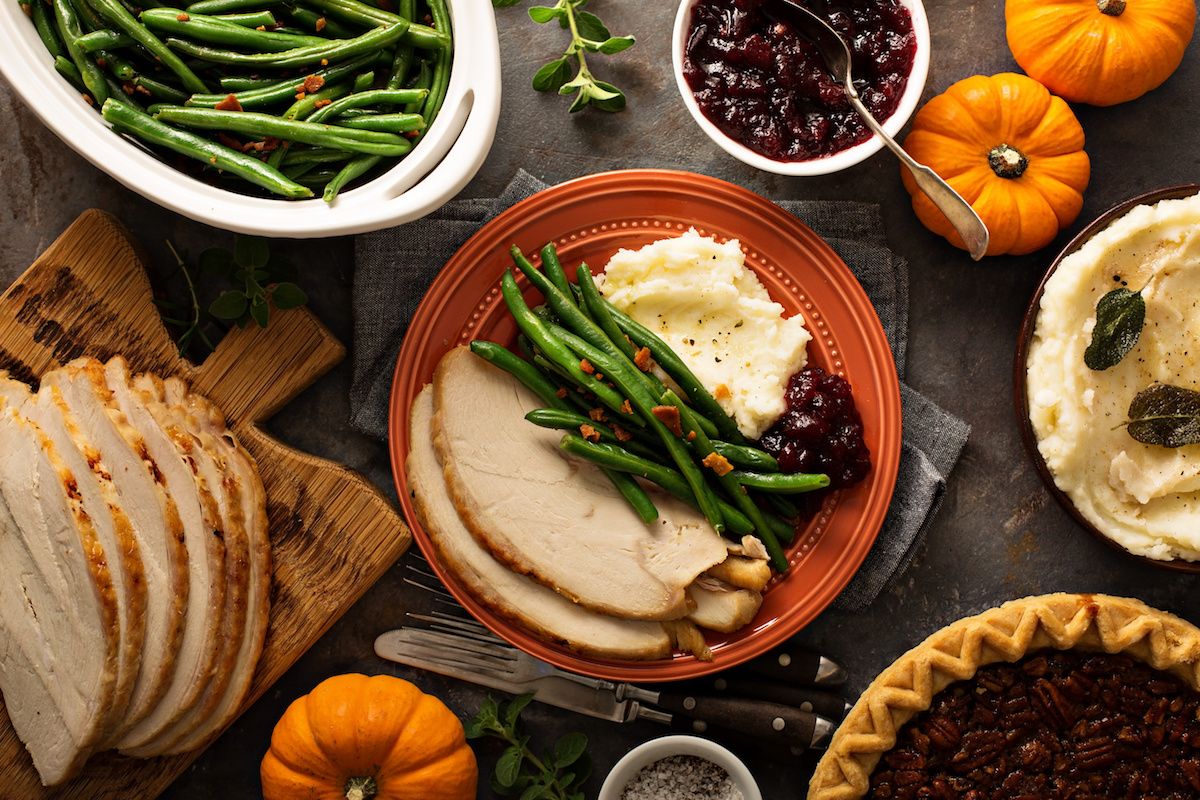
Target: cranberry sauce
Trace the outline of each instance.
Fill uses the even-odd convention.
[[[871,134],[855,111],[850,107],[841,84],[830,75],[813,45],[785,24],[772,21],[761,11],[766,0],[700,0],[694,8],[684,62],[685,76],[701,110],[724,133],[758,153],[778,161],[805,161],[830,155],[866,140]],[[856,90],[876,119],[882,122],[895,112],[912,70],[916,46],[911,16],[898,0],[798,0],[802,5],[827,19],[851,46]]]
[[[763,436],[760,443],[764,449],[776,457],[783,472],[823,473],[829,476],[832,488],[843,488],[859,482],[869,473],[871,465],[870,455],[863,439],[863,426],[852,396],[849,383],[840,376],[826,373],[821,367],[810,366],[791,377],[785,394],[786,410],[777,422]]]

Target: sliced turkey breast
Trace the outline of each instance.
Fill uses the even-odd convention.
[[[174,502],[182,521],[189,562],[189,595],[183,633],[174,671],[167,689],[149,715],[128,731],[117,745],[123,751],[145,745],[167,730],[196,703],[213,677],[221,638],[226,587],[224,532],[217,501],[199,476],[194,440],[175,425],[159,423],[145,399],[132,388],[128,365],[119,356],[105,364],[105,382],[119,411],[142,437],[148,453],[160,472],[168,493]]]
[[[78,426],[99,454],[99,460],[109,474],[121,507],[129,517],[142,557],[145,570],[147,604],[145,633],[140,670],[123,723],[109,739],[113,743],[150,713],[169,685],[183,634],[189,588],[188,561],[183,524],[159,466],[154,460],[144,439],[119,410],[105,381],[103,364],[85,357],[42,376],[42,392],[52,387],[59,393]],[[208,615],[204,608],[193,608],[190,613],[200,620]]]
[[[110,724],[106,739],[120,727],[126,715],[140,669],[145,631],[146,581],[142,558],[130,520],[124,511],[113,486],[109,467],[101,459],[98,451],[84,435],[55,387],[46,386],[22,406],[21,412],[40,427],[54,445],[56,452],[75,479],[83,510],[92,523],[104,552],[113,581],[117,603],[120,642],[117,680]]]
[[[592,610],[626,619],[673,620],[689,613],[685,590],[701,572],[725,559],[726,546],[702,515],[672,498],[655,494],[660,518],[647,526],[596,468],[564,459],[557,446],[560,435],[526,423],[524,414],[540,405],[535,397],[507,375],[460,347],[445,355],[435,371],[433,438],[451,498],[468,530],[500,561]]]
[[[228,429],[223,415],[207,398],[190,391],[186,383],[176,378],[169,378],[164,383],[167,402],[185,413],[190,427],[210,451],[218,453],[239,484],[242,514],[248,541],[249,562],[245,624],[228,684],[216,705],[204,720],[164,749],[166,755],[198,749],[216,736],[236,715],[249,691],[265,641],[269,620],[271,577],[271,555],[265,492],[256,462]]]
[[[416,510],[422,526],[436,547],[442,565],[450,569],[481,603],[496,613],[521,625],[537,635],[589,656],[627,660],[664,658],[670,655],[672,643],[660,623],[616,619],[591,612],[538,583],[503,566],[481,547],[461,521],[449,496],[430,433],[433,411],[432,387],[428,386],[415,399],[411,419],[411,446],[406,468]]]
[[[167,398],[164,383],[157,375],[141,374],[134,379],[133,388],[162,428],[172,430],[177,445],[182,444],[196,469],[196,478],[216,499],[225,551],[225,593],[217,654],[212,673],[195,703],[170,726],[152,738],[136,746],[121,748],[124,754],[139,757],[153,757],[166,753],[172,743],[193,731],[214,712],[233,677],[246,623],[250,565],[246,522],[243,511],[241,480],[219,451],[209,435],[198,429],[185,411]]]
[[[116,592],[99,537],[83,509],[76,479],[56,455],[55,446],[36,425],[21,416],[6,397],[0,396],[0,591],[0,685],[13,726],[30,753],[43,784],[55,785],[73,776],[110,727],[118,673],[120,640]],[[9,385],[8,394],[21,394]]]
[[[709,577],[701,576],[686,592],[695,607],[687,619],[701,628],[724,633],[731,633],[741,629],[751,622],[761,606],[763,598],[759,592],[739,589]]]
[[[768,560],[738,555],[730,554],[723,562],[709,569],[707,574],[714,578],[738,588],[756,592],[762,592],[773,577]]]

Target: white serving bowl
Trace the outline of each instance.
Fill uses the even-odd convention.
[[[694,756],[713,762],[724,769],[741,792],[745,800],[762,800],[761,792],[747,767],[729,750],[711,741],[694,736],[672,735],[651,740],[635,748],[618,761],[606,778],[599,793],[598,800],[621,800],[622,791],[641,769],[661,759],[679,755]]]
[[[704,115],[694,97],[684,75],[683,67],[686,43],[690,27],[692,9],[700,0],[682,0],[675,21],[673,51],[673,67],[678,88],[689,111],[702,130],[726,152],[745,163],[763,171],[792,176],[815,176],[833,173],[860,163],[883,148],[883,141],[876,135],[861,143],[823,158],[794,162],[776,161],[756,152],[728,136]],[[911,14],[917,47],[909,80],[895,112],[881,127],[894,138],[905,125],[918,106],[928,77],[931,43],[927,17],[922,0],[900,0]]]
[[[156,203],[195,220],[232,231],[263,236],[309,238],[352,234],[385,228],[421,218],[442,206],[465,186],[480,168],[493,142],[500,110],[500,59],[494,12],[488,0],[447,0],[454,27],[455,52],[447,98],[437,119],[414,150],[385,173],[358,188],[342,193],[331,206],[318,198],[301,201],[247,196],[213,186],[175,170],[129,140],[114,133],[98,113],[53,69],[53,60],[16,2],[0,2],[0,25],[6,32],[0,51],[0,71],[42,122],[78,153],[124,185]]]

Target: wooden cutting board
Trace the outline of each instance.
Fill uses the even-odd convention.
[[[412,541],[409,530],[388,500],[363,478],[342,466],[295,451],[268,436],[259,425],[344,358],[345,349],[307,309],[275,312],[266,330],[253,326],[231,332],[199,368],[180,358],[152,300],[151,288],[135,242],[115,218],[94,209],[83,214],[0,299],[0,367],[35,386],[41,373],[85,354],[104,360],[119,353],[127,358],[133,370],[180,376],[224,409],[231,427],[258,462],[267,493],[274,572],[269,633],[247,706],[264,693],[404,552]],[[43,788],[6,715],[0,709],[0,798],[67,798],[129,800],[157,797],[199,754],[151,760],[130,759],[110,753],[93,757],[79,778],[52,791]]]

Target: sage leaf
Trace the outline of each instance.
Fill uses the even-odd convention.
[[[1143,444],[1172,448],[1200,444],[1200,392],[1165,384],[1156,384],[1138,394],[1130,405],[1127,429],[1132,438]]]
[[[1085,365],[1092,370],[1104,371],[1120,363],[1137,344],[1145,323],[1146,311],[1145,301],[1140,291],[1135,292],[1125,288],[1118,288],[1103,296],[1097,306],[1095,327],[1092,334],[1092,340],[1084,355]]]

